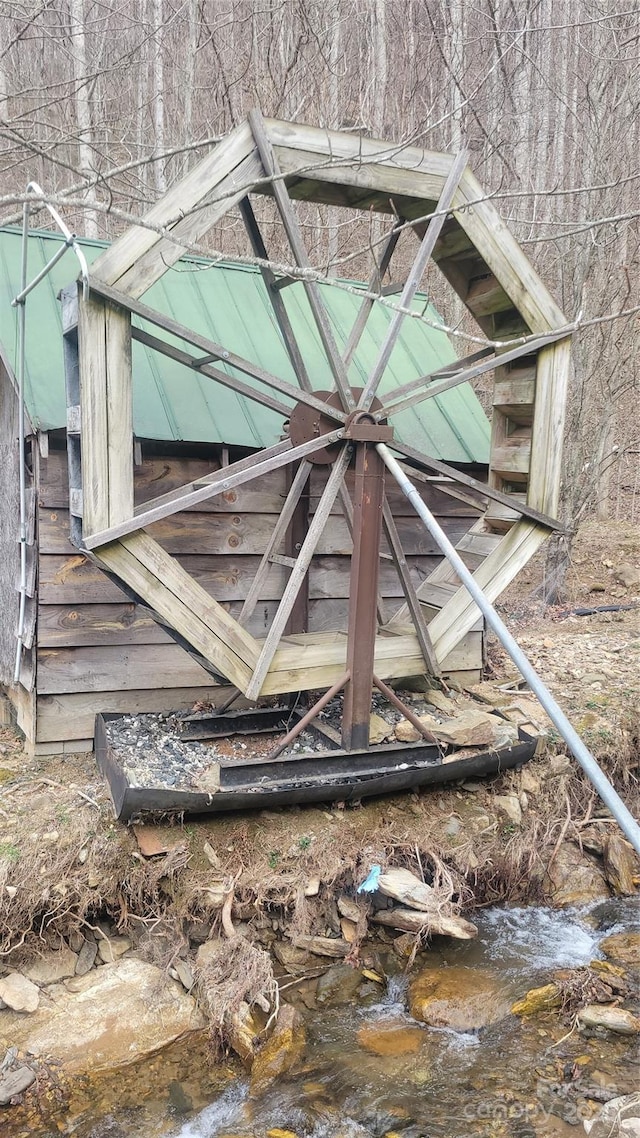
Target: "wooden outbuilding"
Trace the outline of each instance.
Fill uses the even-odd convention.
[[[96,712],[177,711],[217,696],[211,676],[144,608],[126,597],[118,583],[70,543],[66,404],[59,290],[69,283],[71,256],[61,262],[27,300],[26,411],[25,455],[28,484],[28,591],[20,683],[12,684],[18,612],[18,549],[16,345],[10,302],[19,289],[21,235],[18,229],[0,230],[0,294],[3,314],[0,353],[0,441],[5,507],[2,513],[0,587],[4,618],[1,631],[2,680],[30,746],[43,755],[91,748]],[[180,363],[135,343],[133,476],[137,507],[239,459],[255,456],[282,438],[282,420],[267,407],[186,370]],[[167,552],[234,618],[239,616],[287,494],[287,471],[283,468],[156,524],[152,531]],[[187,320],[202,334],[295,382],[295,375],[272,317],[265,283],[258,269],[185,257],[170,276],[150,291],[148,301],[173,320]],[[428,414],[410,407],[400,420],[399,433],[405,444],[453,466],[458,474],[487,480],[490,425],[469,383],[443,393],[430,402]],[[295,614],[314,633],[346,628],[352,541],[338,503],[310,565],[306,611]],[[448,337],[415,320],[408,322],[394,351],[386,381],[390,388],[456,361]],[[444,491],[452,486],[449,475],[424,475],[423,494],[454,542],[461,542],[487,503],[470,489],[465,501]],[[392,508],[415,585],[418,589],[442,560],[400,493],[391,491]],[[256,639],[267,635],[287,578],[287,565],[278,563],[278,550],[246,628]],[[330,375],[308,313],[291,288],[289,305],[293,327],[319,386],[330,386]],[[479,620],[444,661],[444,671],[468,682],[478,678],[483,661],[483,631]],[[352,370],[363,382],[388,325],[388,312],[372,310]],[[344,341],[361,305],[358,294],[326,289],[336,334]],[[382,560],[379,588],[385,619],[392,619],[405,597],[389,553]],[[42,230],[29,236],[29,274],[36,275],[63,239]],[[308,508],[311,515],[327,477],[320,466],[312,471]],[[81,240],[89,264],[108,251],[104,243]],[[456,589],[433,586],[433,604],[424,603],[427,617],[434,615],[441,597]],[[283,561],[299,539],[292,533]]]

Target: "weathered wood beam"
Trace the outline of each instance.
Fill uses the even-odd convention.
[[[211,481],[202,480],[200,487],[155,505],[148,503],[135,515],[127,521],[85,537],[86,549],[96,549],[102,545],[114,541],[173,514],[259,477],[300,458],[305,457],[321,447],[338,441],[344,437],[345,431],[340,429],[286,450],[277,447],[277,453],[264,452],[268,457],[254,463],[252,467],[247,468],[242,460],[242,469],[235,469],[241,464],[233,464],[210,476]]]
[[[346,445],[335,460],[328,480],[310,525],[295,566],[284,590],[278,609],[263,645],[261,653],[246,691],[248,697],[254,699],[258,698],[289,618],[293,606],[334,503],[348,467],[351,455],[351,447]]]
[[[327,416],[341,422],[345,422],[345,414],[339,409],[333,407],[309,393],[278,377],[211,340],[141,302],[115,289],[105,286],[101,282],[91,278],[91,291],[130,311],[141,318],[189,344],[199,348],[210,358],[217,358],[222,362],[254,378],[296,402],[301,401],[321,411]],[[197,362],[190,366],[197,366]]]
[[[343,353],[343,359],[345,366],[349,366],[365,328],[375,301],[372,297],[365,297],[362,302]],[[376,267],[369,282],[368,289],[370,293],[380,289],[383,277],[389,266],[401,233],[401,229],[394,227],[388,237],[379,263]],[[402,224],[401,219],[398,224]]]
[[[310,262],[284,180],[280,176],[278,164],[260,112],[254,109],[249,115],[249,121],[266,175],[273,179],[271,188],[297,265],[301,268],[310,268]],[[326,356],[345,411],[353,410],[354,402],[346,369],[338,349],[329,318],[316,281],[304,280],[303,284]]]
[[[238,618],[240,624],[246,625],[261,595],[261,591],[270,572],[273,556],[280,542],[284,540],[296,509],[307,484],[312,467],[310,462],[303,460],[299,466],[282,509],[267,545],[260,564],[247,593],[242,609]]]
[[[561,522],[523,503],[519,500],[476,479],[439,460],[432,458],[413,448],[393,440],[389,444],[390,448],[421,465],[445,476],[462,485],[477,491],[485,497],[514,509],[520,515],[530,519],[540,525],[552,530],[560,530],[564,528]]]
[[[445,378],[431,382],[425,388],[424,384],[429,380],[431,376],[423,376],[405,385],[402,390],[406,392],[413,388],[413,393],[398,397],[398,392],[393,393],[393,399],[384,407],[384,414],[388,416],[396,414],[425,400],[504,365],[522,357],[531,355],[550,345],[567,338],[570,334],[566,329],[554,332],[538,337],[505,352],[501,352],[490,359],[461,369]]]
[[[106,340],[106,304],[90,297],[79,302],[78,327],[82,437],[83,493],[83,532],[109,527],[109,475]]]
[[[420,245],[418,253],[410,270],[402,291],[398,309],[394,311],[376,361],[363,389],[358,404],[359,409],[368,410],[372,403],[398,337],[408,309],[412,302],[418,288],[455,195],[461,178],[467,164],[467,152],[463,151],[455,157],[438,202],[435,214],[431,219]]]
[[[260,270],[272,307],[294,370],[301,388],[309,392],[312,390],[312,385],[283,300],[278,289],[278,282],[272,270],[266,265],[261,265]],[[267,249],[248,195],[240,204],[240,209],[254,255],[264,262],[269,259]]]
[[[147,535],[135,534],[128,537],[125,543],[115,542],[102,549],[99,560],[144,599],[151,607],[236,686],[244,690],[251,672],[251,667],[257,653],[257,642],[231,618],[222,607],[201,588],[180,565]]]
[[[408,565],[388,500],[385,494],[383,509],[383,524],[396,569],[402,585],[408,609],[411,616],[425,661],[429,673],[435,677],[441,676],[441,671],[433,647],[424,614],[411,577]]]

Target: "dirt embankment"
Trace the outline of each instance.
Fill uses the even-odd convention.
[[[169,824],[128,828],[113,821],[108,794],[90,756],[29,761],[14,733],[4,728],[0,737],[0,979],[54,950],[92,956],[89,971],[123,951],[168,972],[186,988],[198,993],[214,1036],[231,1038],[249,1004],[271,1017],[276,980],[324,969],[335,958],[375,966],[375,943],[408,959],[424,940],[424,934],[374,926],[338,904],[340,898],[352,898],[373,865],[404,867],[434,887],[443,909],[473,917],[473,908],[506,900],[568,904],[637,890],[640,869],[614,823],[552,731],[540,756],[524,768],[484,782],[472,782],[350,806],[296,807],[202,820],[175,819]],[[504,598],[503,611],[523,646],[634,812],[640,805],[638,710],[640,703],[640,621],[637,609],[583,616],[539,615],[522,582]],[[625,549],[616,557],[589,536],[577,546],[567,609],[602,602],[635,604],[639,589],[616,583],[615,569],[621,562],[637,564],[640,542],[624,530]],[[492,691],[517,676],[502,652],[492,644],[488,679]],[[604,579],[608,592],[591,593],[596,576]]]

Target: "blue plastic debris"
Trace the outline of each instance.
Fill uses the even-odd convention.
[[[357,890],[357,893],[371,893],[377,891],[378,887],[378,882],[381,872],[381,867],[378,865],[373,865],[370,870],[366,878],[360,885]]]

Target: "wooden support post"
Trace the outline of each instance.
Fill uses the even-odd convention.
[[[310,262],[284,181],[280,176],[280,170],[260,112],[254,109],[249,115],[249,121],[266,175],[273,178],[272,189],[296,263],[301,268],[310,268]],[[309,303],[343,407],[347,411],[354,409],[354,402],[345,366],[337,346],[326,308],[316,280],[304,280],[303,283]]]
[[[351,570],[347,654],[347,669],[351,675],[345,690],[342,731],[344,749],[366,749],[369,745],[369,733],[377,626],[376,597],[378,588],[379,556],[382,525],[385,467],[373,444],[359,443],[356,457],[354,516],[354,545]]]
[[[424,657],[428,673],[435,677],[440,677],[441,671],[433,647],[422,608],[410,575],[409,568],[388,501],[385,494],[383,510],[383,521],[385,532],[392,554],[397,572],[401,582],[408,607]]]

